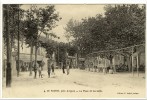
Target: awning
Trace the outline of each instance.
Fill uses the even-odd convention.
[[[72,56],[68,56],[69,59],[75,59],[77,57]]]
[[[30,54],[20,54],[19,59],[20,60],[26,62],[30,62]],[[37,61],[42,61],[43,60],[43,56],[37,55]],[[35,55],[32,55],[32,61],[36,60],[35,59]],[[17,55],[16,57],[16,61],[18,59]]]

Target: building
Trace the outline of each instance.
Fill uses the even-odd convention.
[[[27,66],[27,68],[23,69],[22,69],[19,71],[26,70],[28,71],[30,61],[30,57],[31,47],[29,47],[26,43],[25,45],[25,41],[20,41],[20,50],[19,48],[20,52],[19,56],[20,64],[19,63],[20,67],[19,65],[20,69],[22,66]],[[13,49],[12,47],[11,60],[12,63],[11,64],[12,71],[12,75],[17,75],[16,65],[18,57],[17,54],[17,42],[19,41],[15,40],[15,43]],[[46,58],[46,52],[45,48],[39,47],[37,53],[37,61],[43,61],[44,63],[44,69],[47,69],[47,59],[49,58]],[[6,53],[3,53],[3,76],[5,76],[6,66]],[[33,50],[32,61],[36,60],[35,59],[35,47],[33,47]],[[45,37],[41,37],[40,40],[44,42],[45,42],[46,38]],[[4,46],[4,42],[3,44],[3,52],[7,51],[6,50]]]
[[[103,56],[103,57],[100,55],[110,55],[109,52],[106,53],[106,52],[99,53],[99,51],[97,54],[91,53],[93,54],[87,57],[86,56],[85,65],[86,70],[91,71],[99,71],[97,72],[104,70],[102,69],[107,69],[109,67],[115,72],[132,72],[137,71],[137,73],[140,71],[145,72],[145,45],[143,44],[144,45],[139,45],[127,48],[124,51],[124,49],[117,51],[119,50],[113,51],[112,55],[111,53],[112,56],[112,60],[111,58],[112,62],[108,57],[109,56]],[[132,50],[133,47],[133,52]]]

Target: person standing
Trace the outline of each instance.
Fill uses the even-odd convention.
[[[36,79],[38,66],[38,63],[34,64],[34,71],[35,75],[34,78]]]
[[[50,78],[51,68],[52,67],[48,66],[48,78]]]
[[[54,70],[54,64],[52,63],[51,65],[53,75],[54,73],[55,75]]]
[[[17,59],[16,64],[17,76],[19,76],[19,73],[20,69],[18,65],[18,61]]]
[[[41,73],[42,69],[40,65],[38,69],[39,75],[39,79],[40,77],[43,78],[42,75],[42,71]]]
[[[65,69],[64,71],[65,67],[65,64],[62,64],[62,69],[64,75],[65,73]]]
[[[36,78],[37,72],[37,68],[35,64],[34,66],[34,71],[35,75],[34,78]]]
[[[51,68],[50,64],[50,60],[48,59],[47,67],[48,65],[47,70],[48,74],[48,78],[50,78]]]
[[[66,67],[67,71],[67,76],[69,73],[69,69],[70,71],[69,64],[68,62],[67,64],[67,69]]]

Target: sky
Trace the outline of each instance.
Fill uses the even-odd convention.
[[[56,41],[63,42],[67,42],[67,40],[64,33],[65,33],[64,27],[66,27],[66,25],[71,18],[77,20],[79,20],[79,22],[82,18],[95,16],[97,14],[104,14],[104,7],[105,5],[87,4],[89,5],[83,4],[59,4],[57,5],[56,3],[55,8],[58,13],[59,11],[59,15],[62,19],[58,22],[56,23],[58,26],[54,28],[51,32],[55,33],[56,35],[60,37],[60,39],[55,39]],[[21,8],[24,9],[29,9],[30,5],[22,5]],[[38,7],[43,7],[47,5],[45,5],[38,5]]]

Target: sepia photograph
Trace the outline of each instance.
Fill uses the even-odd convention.
[[[106,99],[117,98],[146,98],[146,71],[145,48],[146,16],[146,4],[86,4],[81,4],[2,4],[2,68],[1,66],[2,74],[2,98],[68,98],[81,98],[86,99],[90,98],[95,99],[108,98]]]

